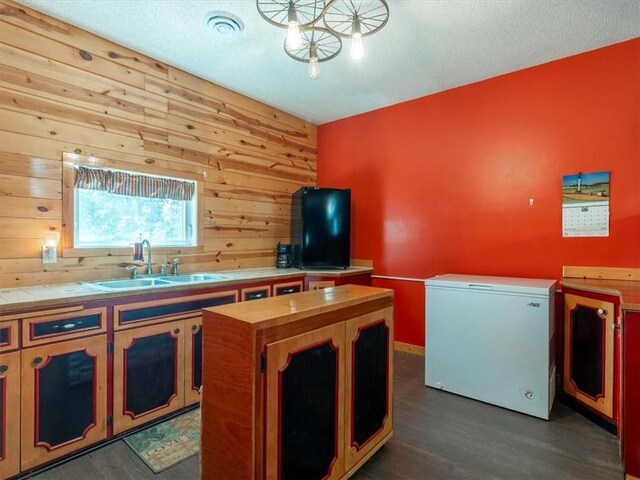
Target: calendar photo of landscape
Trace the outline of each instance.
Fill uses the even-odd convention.
[[[609,201],[610,189],[610,173],[607,171],[600,172],[569,175],[563,176],[562,199],[562,204],[572,204],[586,202],[596,202]]]

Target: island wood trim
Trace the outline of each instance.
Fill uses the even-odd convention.
[[[415,355],[421,356],[425,356],[425,346],[422,346],[396,341],[394,343],[394,350]]]
[[[584,278],[617,280],[640,281],[640,268],[625,268],[603,267],[571,266],[563,266],[563,277],[578,278]]]

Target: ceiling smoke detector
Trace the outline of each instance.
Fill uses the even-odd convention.
[[[222,11],[214,11],[207,14],[206,19],[207,26],[215,32],[221,35],[232,35],[240,33],[244,30],[244,24],[240,18],[228,12]]]

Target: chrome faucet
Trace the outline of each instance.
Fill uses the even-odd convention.
[[[141,243],[143,249],[146,242],[148,254],[148,261],[147,272],[148,276],[153,274],[152,269],[152,261],[151,246],[148,240],[144,239]]]

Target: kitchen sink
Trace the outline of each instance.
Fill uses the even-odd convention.
[[[197,282],[212,281],[226,279],[227,277],[221,275],[203,274],[187,274],[183,275],[162,277],[162,281],[170,282],[175,283],[184,283]]]
[[[138,288],[142,287],[165,286],[169,285],[168,283],[159,278],[141,278],[137,279],[132,279],[116,280],[97,282],[89,284],[110,289],[115,289]]]

